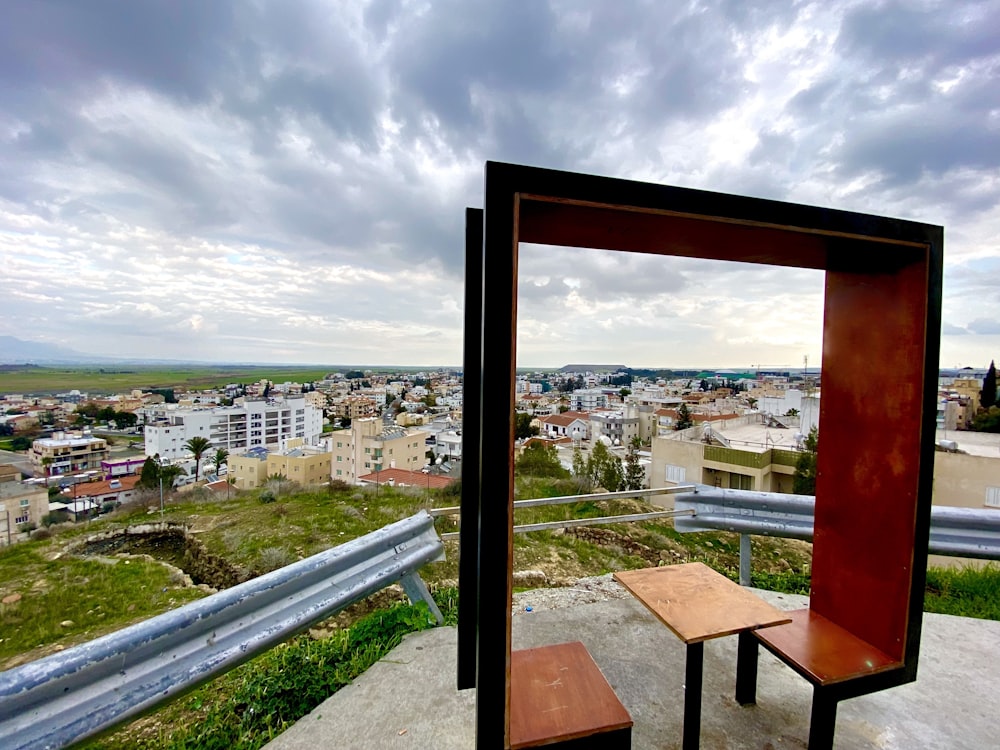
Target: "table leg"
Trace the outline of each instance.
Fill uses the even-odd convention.
[[[751,631],[746,630],[739,632],[735,699],[741,705],[751,705],[756,703],[756,689],[758,666],[758,641]]]
[[[687,644],[683,731],[683,750],[698,750],[700,742],[700,726],[703,676],[704,642]]]
[[[812,706],[808,750],[832,750],[836,724],[837,700],[829,695],[829,691],[820,686],[815,686]]]

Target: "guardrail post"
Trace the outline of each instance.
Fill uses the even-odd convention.
[[[741,586],[749,587],[751,584],[751,539],[750,534],[744,533],[740,533],[740,561],[739,582]]]
[[[435,618],[438,625],[444,624],[444,618],[425,583],[417,572],[413,572],[403,577],[400,582],[407,596],[412,604],[416,604],[418,600],[424,601],[428,606],[431,613]]]

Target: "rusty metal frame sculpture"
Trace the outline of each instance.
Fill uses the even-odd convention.
[[[863,214],[652,184],[490,162],[486,163],[484,210],[467,212],[466,375],[465,395],[466,449],[475,453],[475,476],[464,476],[461,598],[476,601],[474,617],[467,602],[460,621],[459,685],[477,687],[477,748],[506,748],[509,741],[514,462],[513,447],[518,248],[521,242],[825,270],[826,275],[823,347],[823,394],[820,423],[825,448],[819,455],[811,609],[888,655],[892,665],[878,673],[851,680],[834,690],[838,700],[915,680],[918,659],[930,513],[940,324],[943,230],[935,226]],[[482,429],[484,394],[507,419]],[[473,560],[477,570],[474,588],[470,578]]]

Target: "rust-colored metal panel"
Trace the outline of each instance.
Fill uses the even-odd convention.
[[[924,405],[925,345],[928,303],[926,262],[915,262],[893,273],[871,274],[828,272],[826,285],[821,406],[811,608],[895,659],[902,660],[905,646],[913,568]]]

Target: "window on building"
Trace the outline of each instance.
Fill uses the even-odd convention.
[[[666,467],[666,474],[665,478],[667,482],[679,484],[686,481],[686,471],[685,467],[667,464]]]
[[[986,492],[985,505],[988,507],[993,507],[1000,508],[1000,487],[987,487]]]
[[[745,490],[753,490],[753,477],[748,475],[740,475],[742,474],[730,473],[730,489]]]

